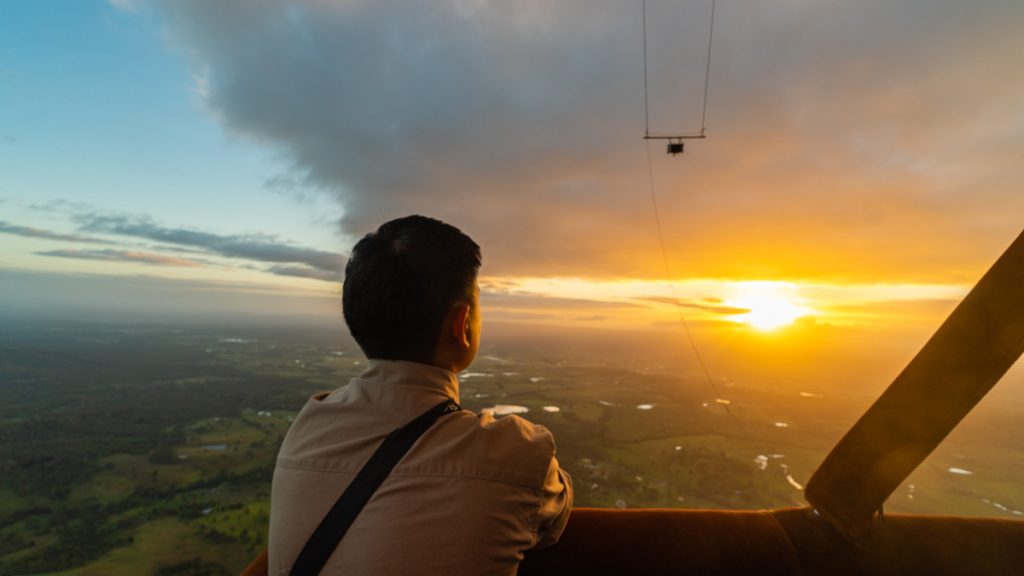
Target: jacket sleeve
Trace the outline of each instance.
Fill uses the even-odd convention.
[[[552,456],[541,492],[541,501],[539,506],[536,548],[544,547],[555,543],[561,535],[567,523],[572,505],[573,499],[572,481],[568,473],[560,468],[556,458]]]

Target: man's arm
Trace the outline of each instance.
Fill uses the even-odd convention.
[[[536,548],[544,547],[555,543],[562,533],[568,520],[573,500],[572,481],[568,473],[560,468],[556,458],[552,457],[541,492],[541,500],[539,508]]]

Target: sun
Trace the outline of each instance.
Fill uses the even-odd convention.
[[[792,324],[796,319],[809,315],[811,311],[797,303],[797,299],[794,294],[796,287],[792,284],[784,282],[743,282],[736,295],[725,303],[732,307],[748,310],[733,317],[734,321],[747,324],[756,329],[763,331],[771,331]]]

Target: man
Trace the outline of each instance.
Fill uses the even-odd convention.
[[[455,227],[424,216],[410,216],[385,223],[356,243],[346,267],[342,311],[351,333],[370,361],[368,369],[345,387],[313,396],[295,419],[280,450],[273,479],[269,541],[269,574],[288,574],[307,540],[338,498],[388,434],[447,399],[459,401],[458,373],[471,364],[478,350],[482,323],[477,275],[481,261],[479,246]],[[514,574],[525,550],[555,542],[566,524],[572,501],[571,480],[558,466],[551,432],[513,415],[500,418],[463,410],[443,415],[413,445],[368,501],[326,563],[322,574]]]

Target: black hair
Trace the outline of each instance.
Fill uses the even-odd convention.
[[[428,363],[432,360],[440,338],[445,318],[452,306],[459,301],[471,302],[481,261],[480,248],[472,239],[453,226],[425,216],[413,215],[387,222],[361,239],[354,247],[345,268],[343,288],[343,315],[352,335],[367,357],[373,359],[407,360]]]

